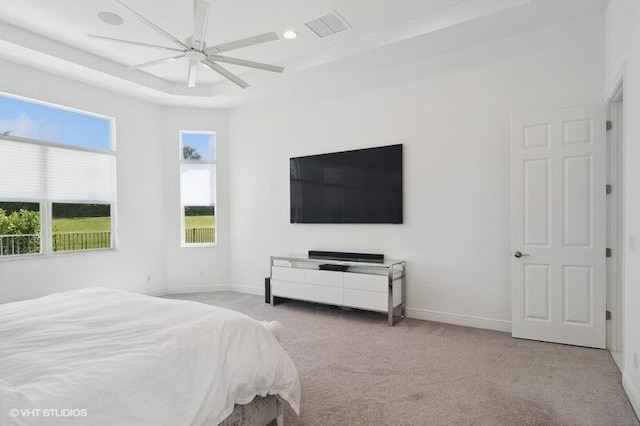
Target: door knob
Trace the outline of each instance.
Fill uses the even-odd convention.
[[[529,256],[529,254],[525,254],[519,251],[516,251],[514,254],[515,257],[517,258],[526,257],[524,256]]]

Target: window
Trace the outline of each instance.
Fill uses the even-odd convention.
[[[208,246],[216,244],[216,162],[215,133],[209,132],[181,131],[180,136],[180,148],[181,162],[180,167],[181,197],[181,235],[182,245],[189,246]]]
[[[107,204],[52,203],[53,236],[53,252],[111,248],[111,206]]]
[[[41,222],[40,205],[36,203],[15,202],[11,203],[5,202],[0,202],[0,257],[27,254],[35,254],[41,252]]]
[[[115,169],[116,160],[113,142],[113,119],[4,95],[0,95],[0,195],[0,258],[5,257],[112,248],[114,244]]]

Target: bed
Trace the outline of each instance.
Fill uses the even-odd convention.
[[[299,414],[300,388],[296,367],[267,325],[238,312],[194,302],[163,299],[105,288],[91,288],[52,295],[37,299],[0,305],[0,425],[146,425],[161,426],[239,424],[248,417],[278,414],[282,420],[283,403],[287,403]]]

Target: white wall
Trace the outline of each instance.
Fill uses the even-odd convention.
[[[165,200],[167,271],[167,286],[171,292],[210,290],[227,286],[230,282],[230,218],[228,189],[229,163],[227,127],[227,112],[221,111],[199,109],[165,108],[163,112],[164,116],[163,130],[165,146]],[[216,209],[217,231],[217,247],[181,247],[180,220],[180,190],[179,173],[180,157],[179,134],[180,130],[207,131],[216,131],[217,174],[217,204]]]
[[[179,212],[179,171],[176,156],[166,157],[179,151],[178,130],[184,128],[218,130],[222,152],[221,157],[226,159],[226,113],[211,111],[165,108],[5,61],[0,61],[0,91],[110,116],[116,119],[117,139],[118,243],[117,250],[66,254],[42,258],[0,260],[0,303],[36,297],[56,292],[92,286],[106,286],[141,292],[158,293],[169,287],[195,283],[191,272],[196,268],[204,274],[198,285],[212,285],[229,282],[228,254],[229,250],[228,207],[221,210],[223,218],[220,226],[221,244],[215,248],[178,250],[180,222],[176,217]],[[218,189],[222,203],[227,197],[227,160],[223,160],[221,185]],[[147,283],[146,275],[151,275],[151,281]]]
[[[604,74],[604,23],[601,14],[435,57],[427,57],[397,68],[373,71],[365,78],[383,88],[345,97],[293,98],[232,111],[229,124],[231,141],[232,283],[260,288],[269,272],[269,255],[305,252],[311,249],[382,253],[408,261],[408,309],[412,316],[508,330],[510,318],[510,129],[510,114],[602,102]],[[289,225],[289,190],[288,163],[289,157],[397,143],[404,143],[404,225]],[[360,76],[335,73],[321,75],[324,87],[346,92]]]
[[[630,236],[635,237],[639,245],[640,231],[640,122],[638,118],[640,114],[640,3],[636,0],[610,0],[606,13],[606,86],[609,92],[614,87],[620,75],[624,75],[624,137],[625,141],[624,160],[625,208],[624,212],[625,248],[625,275],[623,287],[624,309],[623,344],[624,359],[623,384],[636,411],[640,416],[640,372],[633,356],[640,357],[640,271],[640,244],[635,251],[626,246]]]

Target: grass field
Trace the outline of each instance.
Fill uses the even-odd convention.
[[[75,218],[55,219],[53,220],[54,232],[89,232],[110,231],[111,229],[109,217],[96,217],[94,218]]]
[[[110,231],[110,217],[97,217],[95,218],[77,218],[55,219],[53,220],[54,228],[54,232],[89,232]],[[215,216],[189,216],[185,218],[185,224],[187,229],[196,228],[211,228],[215,226]]]
[[[111,217],[96,217],[94,218],[76,218],[54,219],[53,252],[107,248],[111,247]],[[215,216],[190,216],[185,218],[185,227],[188,232],[185,231],[185,242],[190,244],[215,243]],[[0,256],[22,254],[27,254],[40,252],[40,237],[28,236],[16,236],[12,241],[6,240],[0,247]]]
[[[189,229],[192,228],[213,228],[215,225],[215,216],[185,216],[185,228]]]

